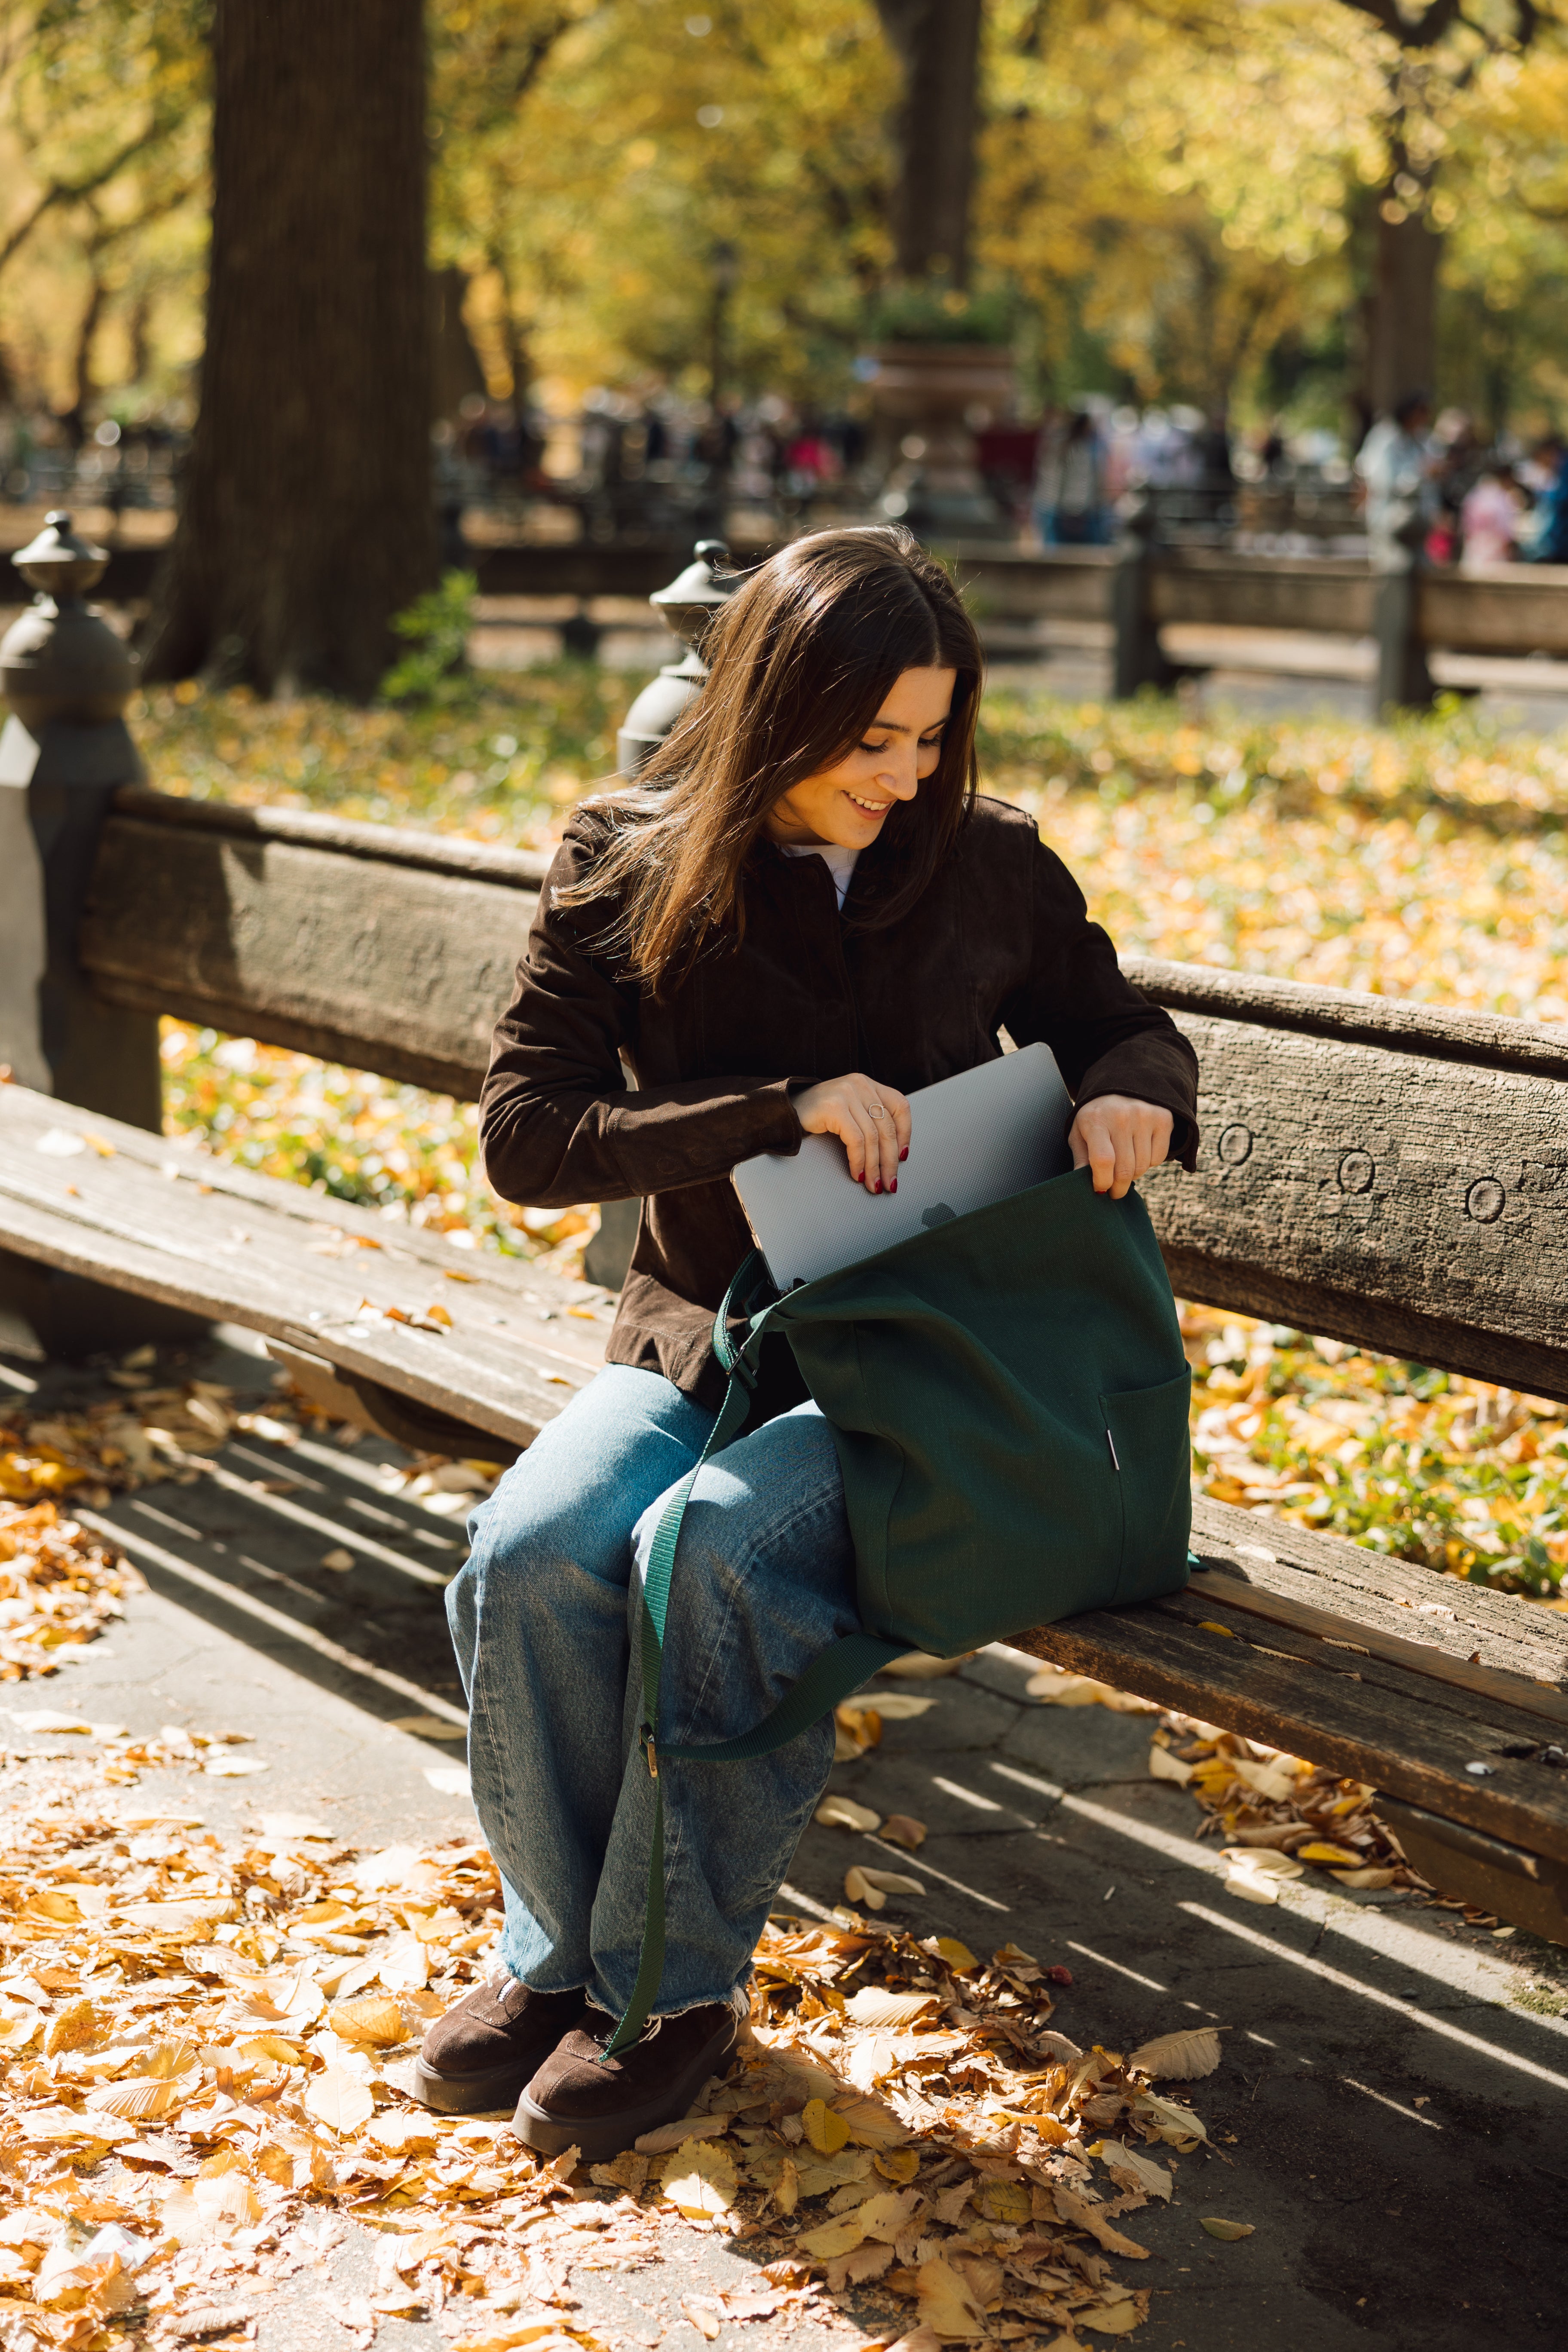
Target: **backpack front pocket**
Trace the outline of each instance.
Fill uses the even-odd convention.
[[[1117,1606],[1149,1600],[1180,1589],[1186,1583],[1191,1520],[1190,1367],[1174,1378],[1155,1387],[1100,1396],[1107,1445],[1121,1507],[1121,1567],[1113,1600]]]

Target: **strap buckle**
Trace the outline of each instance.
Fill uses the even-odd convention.
[[[657,1781],[658,1775],[658,1757],[654,1732],[651,1726],[645,1723],[641,1727],[641,1738],[650,1779]]]

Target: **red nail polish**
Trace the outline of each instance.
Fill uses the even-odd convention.
[[[907,1160],[909,1155],[908,1147],[904,1147],[900,1151],[900,1164]]]
[[[896,1194],[898,1188],[898,1181],[896,1178],[891,1181],[888,1189],[891,1194]]]
[[[879,1181],[870,1185],[869,1189],[873,1194],[879,1194],[882,1189]]]

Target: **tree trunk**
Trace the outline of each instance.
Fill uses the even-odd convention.
[[[144,675],[162,680],[204,672],[268,693],[315,688],[363,699],[372,694],[395,650],[388,621],[436,579],[437,542],[430,467],[430,320],[425,244],[425,55],[422,0],[216,0],[213,243],[200,403],[175,539],[154,595]]]
[[[433,414],[437,418],[456,419],[464,398],[476,394],[483,399],[487,391],[486,379],[462,313],[468,278],[460,268],[449,267],[430,273],[430,296],[433,318]]]
[[[94,389],[92,368],[94,350],[109,290],[100,272],[97,255],[89,255],[91,277],[88,299],[78,331],[73,365],[73,404],[59,418],[71,449],[79,453],[87,439],[86,409]]]
[[[1368,396],[1374,415],[1389,415],[1405,394],[1419,390],[1432,394],[1436,362],[1436,308],[1442,239],[1420,213],[1390,220],[1381,207],[1376,217],[1372,298],[1368,311]]]
[[[884,32],[902,68],[905,91],[894,122],[899,170],[891,212],[899,274],[914,279],[942,271],[957,289],[967,286],[970,204],[973,172],[981,0],[875,0]]]

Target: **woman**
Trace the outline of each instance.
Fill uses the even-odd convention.
[[[472,1555],[447,1597],[468,1698],[473,1799],[506,1885],[500,1971],[430,2029],[417,2080],[431,2105],[472,2111],[517,2096],[516,2129],[531,2146],[601,2157],[677,2115],[732,2047],[754,1944],[832,1762],[830,1718],[771,1757],[740,1767],[665,1765],[667,1959],[653,2024],[618,2057],[605,2051],[637,1976],[653,1811],[626,1623],[662,1499],[699,1459],[725,1387],[711,1351],[712,1317],[751,1241],[728,1173],[754,1152],[795,1153],[804,1133],[841,1139],[848,1178],[890,1193],[913,1150],[908,1093],[997,1055],[1000,1032],[1050,1044],[1077,1099],[1072,1153],[1115,1198],[1173,1147],[1192,1165],[1196,1065],[1174,1026],[1121,978],[1109,940],[1026,814],[974,796],[979,644],[949,578],[900,530],[831,530],[798,541],[753,573],[714,625],[709,683],[637,791],[580,807],[545,883],[511,1006],[499,1024],[480,1117],[488,1175],[506,1199],[545,1205],[643,1195],[643,1218],[603,1370],[547,1428],[472,1517]],[[660,1721],[671,1744],[721,1740],[752,1727],[826,1644],[856,1627],[854,1566],[833,1434],[776,1343],[745,1431],[700,1474],[686,1518],[666,1638]]]

